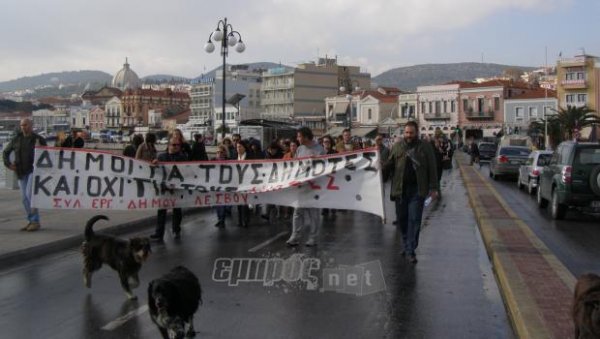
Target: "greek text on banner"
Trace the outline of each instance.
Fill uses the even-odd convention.
[[[32,189],[32,206],[44,209],[70,209],[131,210],[249,204],[271,204],[297,207],[332,208],[360,210],[384,217],[379,154],[375,148],[353,152],[314,157],[285,160],[216,161],[165,163],[151,164],[147,162],[109,153],[86,150],[63,149],[51,147],[38,147],[35,152],[34,171]]]

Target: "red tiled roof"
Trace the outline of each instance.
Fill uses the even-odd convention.
[[[542,99],[547,97],[548,98],[554,98],[558,97],[556,91],[550,90],[546,90],[539,88],[540,89],[535,89],[516,95],[512,96],[507,100],[520,99]]]
[[[377,91],[363,91],[359,93],[361,98],[362,99],[368,96],[371,96],[382,102],[387,103],[394,103],[398,101],[398,95],[389,95],[383,94]]]
[[[168,89],[162,90],[142,89],[138,89],[132,90],[130,89],[125,91],[124,96],[128,96],[133,95],[149,97],[172,97],[186,99],[190,98],[188,94],[183,92],[179,92]]]

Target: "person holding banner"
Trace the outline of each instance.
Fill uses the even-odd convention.
[[[15,172],[19,182],[23,204],[27,214],[28,224],[20,229],[23,231],[37,231],[40,227],[40,218],[37,208],[31,208],[32,185],[32,181],[34,166],[34,154],[36,145],[46,146],[47,144],[45,139],[39,135],[33,132],[33,124],[30,119],[26,118],[20,121],[20,127],[21,131],[14,136],[3,151],[3,161],[5,166],[10,170]],[[10,161],[10,154],[14,152],[14,161]]]
[[[315,208],[296,208],[292,218],[292,233],[290,237],[285,243],[289,246],[297,246],[301,237],[301,234],[306,223],[310,223],[309,237],[305,245],[309,247],[317,245],[317,239],[320,221],[319,218],[319,209]],[[309,127],[301,127],[297,133],[297,138],[300,145],[297,150],[295,157],[298,158],[316,156],[325,154],[325,151],[322,146],[313,140],[313,134]]]
[[[228,206],[215,206],[216,213],[217,215],[218,221],[215,225],[215,227],[220,228],[225,228],[225,220]],[[229,152],[225,145],[220,145],[217,147],[215,161],[221,161],[228,160],[228,156]]]
[[[158,156],[157,160],[153,161],[153,163],[162,162],[184,162],[188,160],[187,155],[182,150],[182,140],[176,136],[172,136],[169,141],[167,152],[161,153]],[[167,209],[159,209],[157,212],[157,225],[154,233],[150,237],[151,240],[162,242],[164,237],[166,220]],[[175,239],[180,239],[180,233],[181,229],[180,227],[182,219],[182,208],[173,208],[172,223],[172,231]]]
[[[237,160],[247,160],[254,159],[253,154],[249,153],[250,148],[249,144],[247,140],[241,140],[236,143],[237,156]],[[249,224],[250,218],[250,209],[248,205],[238,205],[237,210],[238,208],[238,226],[241,227],[247,228]]]
[[[392,180],[390,198],[395,201],[396,216],[403,238],[403,256],[407,256],[411,263],[417,263],[415,251],[418,245],[424,202],[429,196],[434,200],[438,198],[439,187],[437,177],[437,168],[435,156],[430,142],[418,139],[418,125],[413,121],[408,121],[404,128],[403,141],[395,144],[390,152],[390,156],[383,165],[384,179],[391,176]]]

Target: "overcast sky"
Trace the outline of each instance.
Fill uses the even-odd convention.
[[[219,20],[225,17],[241,34],[247,49],[242,55],[230,49],[229,63],[272,61],[293,66],[301,62],[315,60],[319,56],[337,56],[340,64],[359,65],[373,76],[391,68],[427,63],[485,62],[527,66],[544,66],[546,46],[549,64],[553,64],[561,50],[564,58],[580,54],[582,47],[587,54],[600,55],[600,0],[280,0],[170,0],[105,0],[99,1],[77,0],[3,0],[0,24],[0,81],[52,72],[79,70],[99,70],[114,74],[121,68],[127,55],[133,70],[141,77],[157,73],[193,77],[219,66],[222,61],[217,50],[211,54],[205,53],[203,46]]]

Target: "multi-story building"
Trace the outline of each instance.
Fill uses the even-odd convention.
[[[188,109],[191,101],[190,97],[187,93],[181,92],[175,92],[168,88],[164,90],[158,91],[137,88],[133,90],[129,89],[125,91],[121,98],[123,109],[122,116],[125,122],[133,120],[135,124],[148,125],[148,111],[151,109],[159,109],[165,111],[170,110],[180,112],[184,111]]]
[[[89,123],[90,131],[95,132],[99,132],[104,129],[105,129],[105,122],[104,113],[105,113],[103,108],[99,106],[95,106],[90,110],[89,117]]]
[[[70,120],[71,128],[84,129],[89,129],[89,115],[90,109],[86,107],[71,106],[69,110],[70,116]]]
[[[114,97],[120,98],[123,94],[123,92],[117,88],[114,88],[105,86],[100,89],[95,91],[94,90],[86,91],[82,94],[81,98],[84,106],[99,105],[103,106],[110,100]]]
[[[236,95],[242,100],[234,100],[237,102],[227,102],[227,106],[233,106],[240,111],[240,115],[239,119],[243,120],[258,118],[261,108],[261,98],[260,91],[262,78],[261,74],[262,70],[250,70],[248,65],[232,65],[227,67],[225,83],[226,87],[226,92],[225,97],[227,101]],[[190,120],[197,124],[211,124],[216,121],[215,115],[217,109],[222,112],[223,88],[223,77],[222,72],[217,72],[215,78],[202,78],[196,81],[190,92],[191,102],[190,108],[191,112]],[[230,111],[227,107],[225,111]]]
[[[502,130],[504,122],[504,100],[512,98],[532,91],[536,91],[538,88],[524,82],[507,80],[493,80],[481,83],[463,82],[458,82],[460,87],[459,110],[459,118],[458,123],[463,132],[463,141],[472,137],[476,139],[487,137],[494,137]]]
[[[600,58],[584,54],[571,58],[559,59],[557,63],[557,95],[559,107],[565,108],[568,106],[575,106],[580,107],[584,105],[597,112],[600,107]]]
[[[121,100],[117,97],[114,97],[108,101],[105,106],[105,116],[104,114],[105,122],[105,128],[112,130],[119,130],[123,126],[123,122],[121,119],[123,109]]]
[[[536,121],[543,121],[545,117],[556,113],[558,102],[556,96],[556,92],[540,88],[520,94],[514,95],[510,98],[504,99],[504,120],[505,132],[508,134],[518,133],[519,134],[527,134],[531,122]]]
[[[46,134],[46,135],[55,133],[59,131],[68,131],[70,128],[70,115],[67,109],[62,109],[50,110],[48,109],[41,109],[32,112],[33,127],[37,130]]]
[[[417,89],[417,112],[419,124],[419,135],[433,137],[436,129],[439,128],[449,138],[458,125],[459,121],[459,84],[455,83],[442,85],[420,86]]]
[[[326,127],[326,112],[323,107],[323,102],[325,98],[334,96],[340,93],[340,88],[345,87],[348,91],[353,88],[370,89],[370,74],[360,72],[359,66],[339,66],[336,59],[326,58],[321,58],[318,63],[303,63],[292,69],[282,67],[270,69],[263,73],[262,94],[263,118],[288,121],[293,120],[312,128],[318,134],[324,131]]]
[[[418,97],[418,93],[406,93],[398,95],[399,112],[399,116],[397,117],[399,125],[404,125],[407,121],[412,120],[418,120],[417,111]]]

